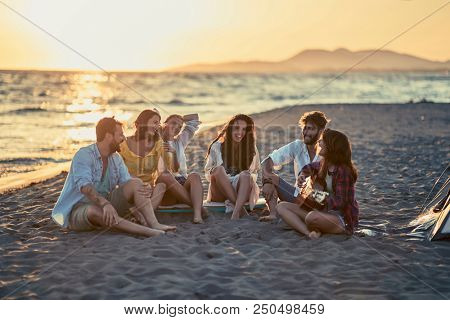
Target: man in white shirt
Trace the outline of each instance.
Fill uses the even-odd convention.
[[[269,221],[275,219],[277,215],[276,208],[278,201],[278,197],[282,201],[295,202],[295,187],[284,180],[272,171],[279,170],[284,165],[293,162],[296,180],[304,165],[320,160],[318,146],[318,142],[329,120],[326,118],[325,114],[319,111],[312,111],[304,114],[299,120],[299,124],[302,128],[303,141],[298,139],[274,151],[266,158],[262,162],[263,188],[262,190],[270,211],[269,215],[261,217],[260,221]]]

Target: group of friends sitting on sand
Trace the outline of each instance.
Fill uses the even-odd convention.
[[[136,132],[131,136],[125,137],[121,123],[112,117],[103,118],[96,125],[96,142],[77,151],[73,159],[62,191],[52,212],[53,219],[65,228],[76,231],[87,231],[99,228],[107,228],[136,235],[153,236],[176,230],[176,226],[161,224],[154,213],[160,205],[188,204],[193,210],[193,223],[202,223],[207,214],[203,204],[203,190],[201,176],[197,173],[189,172],[185,150],[200,125],[198,114],[183,115],[171,114],[161,125],[161,116],[156,109],[141,111],[134,123]],[[258,172],[262,170],[262,191],[270,214],[261,217],[259,221],[270,221],[279,217],[295,230],[314,240],[324,233],[337,234],[352,234],[358,223],[359,210],[355,195],[355,185],[358,174],[352,160],[351,146],[346,134],[325,127],[329,121],[323,112],[317,111],[304,113],[299,121],[303,137],[287,144],[271,153],[261,162],[256,143],[255,125],[252,118],[243,114],[235,115],[222,128],[206,152],[205,176],[209,184],[207,202],[224,202],[225,212],[231,213],[231,219],[238,219],[248,213],[246,206],[252,211],[259,197],[260,187],[257,182]],[[321,207],[307,206],[302,191],[308,181],[314,181],[314,185],[321,186],[326,195]],[[297,185],[290,185],[274,171],[293,161]]]

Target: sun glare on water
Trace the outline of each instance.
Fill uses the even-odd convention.
[[[75,141],[95,141],[95,125],[101,118],[114,116],[118,120],[122,122],[126,122],[132,117],[132,113],[123,110],[117,106],[113,108],[108,104],[108,100],[113,96],[112,88],[108,84],[109,79],[106,75],[100,74],[75,74],[72,80],[74,84],[71,89],[68,95],[75,97],[70,104],[65,107],[65,111],[69,112],[69,117],[64,120],[63,125],[67,127],[67,135],[70,140]]]

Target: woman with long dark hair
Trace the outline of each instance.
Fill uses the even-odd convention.
[[[255,128],[253,120],[247,115],[240,114],[233,117],[220,131],[217,137],[209,146],[205,168],[206,179],[210,182],[207,201],[225,202],[227,212],[232,212],[231,219],[238,219],[247,213],[244,205],[248,200],[251,211],[259,197],[259,188],[256,183],[258,172],[260,167],[259,154],[256,145],[256,139]]]
[[[322,138],[319,142],[320,150],[319,154],[323,160],[304,166],[297,180],[300,188],[304,186],[306,178],[310,177],[317,183],[323,187],[324,191],[329,193],[326,203],[325,209],[309,211],[294,203],[282,202],[277,206],[277,210],[283,220],[295,230],[313,239],[320,237],[321,233],[340,234],[346,233],[351,235],[358,224],[359,214],[359,208],[355,196],[355,186],[358,176],[357,170],[352,161],[352,152],[350,143],[346,135],[338,131],[329,129],[325,129]]]
[[[152,189],[151,198],[152,205],[155,209],[160,205],[167,187],[164,183],[157,183],[157,178],[165,171],[163,142],[159,134],[161,117],[159,113],[156,109],[152,110],[148,109],[141,112],[138,116],[134,124],[136,129],[134,135],[129,137],[120,145],[121,149],[120,153],[131,175],[142,180],[148,187]],[[145,225],[147,221],[138,215],[139,222]],[[176,228],[172,226],[166,226],[168,231]]]

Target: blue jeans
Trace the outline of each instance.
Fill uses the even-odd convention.
[[[294,186],[290,184],[280,177],[279,180],[279,184],[277,187],[278,196],[280,200],[285,201],[292,203],[296,202],[295,201],[294,192],[295,194],[295,186]]]

